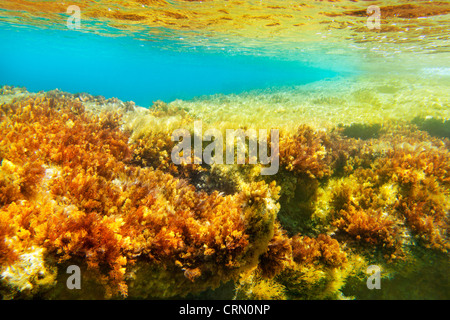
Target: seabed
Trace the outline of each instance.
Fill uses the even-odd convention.
[[[267,1],[257,6],[251,1],[226,2],[106,1],[97,2],[73,1],[89,21],[98,21],[82,32],[111,36],[109,27],[121,31],[113,36],[140,35],[144,30],[164,39],[167,27],[182,38],[175,48],[203,44],[201,34],[216,35],[208,46],[240,48],[243,54],[251,55],[253,46],[281,43],[279,50],[287,51],[301,45],[292,39],[299,29],[310,44],[319,31],[328,38],[315,44],[311,52],[333,42],[329,53],[300,55],[315,68],[330,63],[332,53],[350,61],[358,56],[358,72],[349,72],[328,66],[339,75],[302,83],[248,89],[230,93],[217,92],[143,105],[115,97],[57,89],[28,90],[20,83],[6,83],[0,90],[0,297],[4,299],[224,299],[250,300],[343,299],[449,299],[450,124],[449,61],[444,45],[448,38],[450,3],[380,1],[382,29],[366,31],[366,3],[347,1],[311,3],[304,1]],[[176,129],[185,129],[196,140],[195,121],[202,121],[203,133],[212,128],[225,137],[227,129],[279,130],[279,140],[275,149],[280,164],[275,174],[260,174],[267,165],[249,161],[249,140],[245,140],[245,164],[197,162],[192,147],[192,163],[175,164],[171,154],[177,143],[171,136]],[[52,22],[67,18],[63,5],[46,1],[3,1],[0,5],[0,23],[15,27],[26,14],[25,26],[51,28]],[[69,289],[67,268],[80,273],[81,289]],[[367,289],[374,265],[379,272],[381,289]],[[210,143],[201,139],[202,153]],[[342,52],[349,45],[363,47]],[[273,55],[269,48],[258,53]]]

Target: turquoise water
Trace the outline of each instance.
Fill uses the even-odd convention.
[[[221,53],[211,53],[204,49],[193,47],[179,52],[164,50],[161,41],[156,42],[140,41],[130,37],[106,37],[94,34],[74,31],[31,28],[5,28],[0,31],[0,41],[5,49],[0,54],[0,83],[9,85],[24,86],[30,91],[52,90],[56,88],[69,92],[87,92],[93,95],[102,95],[108,98],[115,97],[125,101],[131,100],[142,106],[149,106],[156,100],[171,101],[177,99],[188,99],[201,95],[238,93],[253,89],[262,89],[274,86],[287,86],[298,85],[336,76],[340,73],[329,69],[313,67],[304,62],[278,57],[259,56],[257,51],[252,55],[229,52]]]

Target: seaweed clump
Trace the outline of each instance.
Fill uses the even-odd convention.
[[[265,251],[274,231],[274,221],[279,208],[276,202],[279,190],[274,183],[268,184],[263,182],[243,184],[235,194],[224,196],[216,192],[208,193],[198,190],[187,181],[157,169],[132,165],[133,150],[128,143],[130,135],[121,130],[121,117],[116,114],[94,114],[86,110],[80,101],[69,98],[40,96],[24,99],[1,106],[3,120],[0,124],[1,188],[0,226],[2,286],[12,289],[27,273],[12,274],[8,271],[20,264],[20,257],[32,250],[39,250],[43,268],[61,267],[70,263],[80,264],[83,273],[90,274],[96,286],[100,286],[106,296],[167,297],[186,294],[216,287],[222,283],[235,278],[243,271],[256,265],[260,254]],[[57,286],[55,276],[45,283]],[[39,290],[39,283],[34,283],[32,294]],[[60,290],[50,291],[42,294],[49,297]]]
[[[434,118],[430,117],[431,118],[417,118],[413,119],[412,123],[417,125],[419,129],[428,132],[431,136],[450,139],[450,121],[448,120]]]
[[[153,109],[119,108],[118,112],[88,111],[80,96],[53,93],[27,97],[0,105],[0,116],[0,295],[5,298],[38,296],[52,298],[68,295],[62,290],[64,269],[69,264],[79,264],[93,297],[164,298],[190,296],[234,281],[236,298],[253,299],[345,299],[343,292],[360,292],[354,288],[365,278],[365,268],[371,264],[381,265],[387,277],[414,273],[414,263],[449,253],[448,226],[450,170],[450,142],[445,138],[433,137],[417,125],[390,123],[354,134],[345,128],[317,129],[302,124],[291,134],[282,129],[279,143],[280,171],[272,176],[260,177],[261,165],[174,165],[170,160],[173,128],[191,128],[194,120],[186,110],[156,102]]]
[[[344,126],[343,129],[342,133],[346,136],[352,138],[358,138],[364,140],[372,139],[374,138],[378,138],[380,134],[381,126],[380,124],[365,124],[356,123],[346,126]]]
[[[340,295],[347,281],[349,288],[365,277],[364,269],[370,261],[382,267],[386,277],[408,277],[414,269],[413,265],[419,261],[448,253],[449,248],[448,231],[450,154],[448,140],[434,137],[410,124],[386,123],[375,138],[372,134],[368,140],[347,136],[342,129],[316,130],[302,125],[297,132],[280,140],[280,163],[291,164],[281,168],[279,173],[273,177],[282,188],[279,217],[282,229],[287,230],[287,234],[276,233],[271,246],[277,246],[266,252],[258,271],[241,281],[240,294],[252,296],[252,283],[260,283],[258,290],[265,286],[268,294],[281,286],[282,290],[275,294],[274,299],[282,292],[283,297],[306,299],[313,298],[345,298]],[[334,257],[322,250],[321,241],[338,246],[346,255],[346,259],[337,253],[335,261],[324,259],[324,255]],[[307,159],[300,165],[293,159]],[[306,274],[314,281],[310,283],[304,279]],[[322,279],[319,272],[325,272],[328,276]]]
[[[301,125],[294,135],[285,134],[281,135],[280,142],[280,164],[284,166],[286,170],[293,172],[298,175],[303,175],[315,179],[321,179],[330,175],[331,171],[324,144],[324,133],[313,129],[305,125]]]
[[[347,278],[354,274],[361,273],[363,262],[357,263],[348,260],[348,255],[338,241],[325,234],[320,234],[316,237],[311,237],[299,235],[289,238],[281,231],[276,234],[269,246],[269,250],[262,256],[259,266],[250,273],[242,275],[236,289],[236,297],[250,299],[342,299],[341,290]]]

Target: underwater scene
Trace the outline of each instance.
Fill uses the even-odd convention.
[[[450,166],[450,1],[368,0],[102,0],[43,1],[39,0],[1,0],[0,13],[0,298],[7,300],[125,300],[450,300],[449,260]]]

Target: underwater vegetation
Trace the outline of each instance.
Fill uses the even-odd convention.
[[[450,139],[450,121],[437,119],[430,117],[432,118],[427,118],[423,119],[419,118],[415,118],[413,121],[421,130],[426,131],[431,135],[434,136],[444,138],[444,137]]]
[[[113,99],[107,100],[83,94],[73,95],[58,91],[34,94],[10,87],[3,87],[5,98],[0,106],[0,293],[3,299],[35,297],[59,299],[79,297],[65,288],[66,270],[70,264],[81,267],[84,299],[123,298],[165,298],[191,296],[233,282],[235,299],[334,299],[361,298],[358,286],[365,283],[367,266],[375,264],[381,267],[384,279],[395,279],[413,274],[428,261],[448,261],[449,241],[448,237],[450,201],[450,142],[448,138],[433,136],[416,123],[391,121],[371,126],[359,125],[318,128],[300,123],[295,130],[280,130],[280,171],[272,176],[260,176],[261,165],[174,165],[169,157],[174,144],[170,137],[174,128],[184,127],[191,131],[196,115],[189,109],[157,102],[149,110]],[[212,121],[205,126],[224,128]]]
[[[359,138],[365,140],[372,138],[378,138],[380,129],[381,129],[381,125],[379,124],[370,124],[372,125],[365,124],[355,123],[357,124],[352,124],[348,126],[345,126],[343,132],[342,132],[345,136],[355,138]]]
[[[86,111],[81,101],[62,98],[32,97],[2,105],[1,140],[1,227],[2,279],[6,280],[6,289],[2,286],[2,295],[32,294],[37,284],[33,273],[13,274],[16,264],[20,264],[23,257],[36,251],[45,252],[46,258],[40,254],[43,277],[51,272],[44,261],[50,259],[58,264],[82,260],[88,271],[97,277],[107,297],[119,294],[126,297],[129,290],[136,296],[153,295],[157,297],[166,297],[213,287],[236,276],[245,269],[257,264],[258,258],[266,249],[273,232],[273,226],[278,208],[276,202],[278,190],[274,183],[254,182],[241,186],[240,192],[229,196],[197,190],[185,180],[176,178],[170,174],[157,169],[132,165],[133,146],[128,146],[129,134],[120,130],[119,115],[111,113],[96,115]],[[15,284],[25,281],[32,284],[26,287]]]

